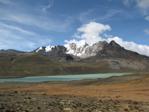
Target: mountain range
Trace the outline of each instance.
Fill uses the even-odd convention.
[[[86,44],[79,46],[77,44],[73,43],[68,44],[63,46],[57,45],[59,46],[49,46],[41,47],[36,49],[31,52],[25,52],[9,49],[11,50],[0,50],[0,76],[4,77],[7,76],[19,76],[17,77],[24,76],[46,75],[51,75],[72,74],[94,73],[105,72],[133,72],[144,71],[142,72],[148,71],[149,65],[149,57],[142,55],[132,51],[130,51],[122,47],[114,41],[109,42],[109,43],[105,41],[100,41],[92,45]]]

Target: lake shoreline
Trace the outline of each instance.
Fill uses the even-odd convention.
[[[0,83],[9,82],[7,83],[14,82],[18,82],[16,83],[23,82],[27,83],[34,82],[32,83],[38,82],[36,83],[40,82],[38,83],[43,82],[54,82],[59,81],[57,82],[70,81],[84,80],[97,79],[102,79],[102,78],[104,79],[115,76],[118,76],[129,75],[133,73],[99,73],[97,74],[87,74],[71,75],[67,75],[51,76],[34,76],[30,77],[32,76],[28,77],[14,77],[0,78]]]
[[[132,75],[123,76],[115,77],[111,77],[104,79],[84,80],[64,82],[53,82],[31,83],[6,83],[0,84],[0,106],[2,111],[6,111],[6,110],[18,112],[23,111],[32,112],[30,111],[37,112],[50,112],[48,111],[55,112],[81,112],[94,112],[99,111],[108,112],[112,111],[117,112],[149,112],[149,98],[148,96],[149,92],[149,88],[148,84],[149,80],[149,74],[134,74]],[[52,110],[47,110],[50,109]]]

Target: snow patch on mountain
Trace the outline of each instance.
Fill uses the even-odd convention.
[[[50,52],[52,49],[53,48],[56,46],[49,46],[51,45],[45,47],[45,52]]]
[[[106,44],[109,44],[105,41],[100,41],[96,43],[95,43],[92,45],[90,45],[86,43],[82,44],[82,46],[77,44],[78,43],[70,43],[65,45],[65,46],[67,49],[67,54],[70,54],[81,57],[81,58],[85,58],[89,57],[94,56],[100,51],[101,51]]]
[[[42,51],[43,47],[40,47],[34,51],[38,53],[41,49]]]
[[[52,49],[53,48],[56,46],[51,46],[49,45],[44,47],[43,46],[38,48],[38,49],[35,50],[36,53],[37,51],[37,53],[41,51],[48,52],[50,52]]]

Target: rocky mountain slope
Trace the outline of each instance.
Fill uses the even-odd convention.
[[[122,47],[114,41],[112,41],[109,43],[102,41],[104,42],[99,42],[92,45],[84,44],[86,45],[78,46],[74,43],[72,43],[66,46],[53,46],[41,47],[31,52],[23,52],[12,50],[1,50],[0,53],[0,76],[11,76],[44,75],[50,75],[71,74],[89,73],[110,72],[125,72],[144,71],[148,71],[149,65],[149,57],[141,55],[135,52],[129,51]]]
[[[71,55],[77,57],[78,57],[82,59],[88,58],[96,56],[101,57],[109,57],[109,58],[111,57],[116,58],[120,57],[122,58],[126,57],[124,58],[129,58],[130,56],[135,58],[139,56],[139,57],[148,58],[147,56],[144,56],[132,51],[126,50],[126,49],[122,47],[114,41],[112,41],[109,43],[105,41],[100,41],[96,43],[95,43],[92,45],[90,45],[86,43],[82,45],[77,45],[76,43],[72,43],[62,46],[51,46],[41,47],[35,50],[34,52],[45,55],[52,55],[56,53],[56,52],[59,53],[61,52],[61,54],[56,54],[58,55],[56,56],[61,56],[62,53],[63,54]]]
[[[75,43],[71,43],[64,46],[61,46],[62,49],[66,49],[64,51],[64,53],[68,54],[82,58],[86,58],[89,57],[94,56],[99,52],[107,45],[109,44],[105,41],[99,41],[99,42],[92,45],[90,45],[86,43],[82,45],[78,45]],[[48,46],[44,47],[41,47],[35,50],[35,52],[40,53],[45,53],[47,54],[59,47],[60,49],[60,46]]]

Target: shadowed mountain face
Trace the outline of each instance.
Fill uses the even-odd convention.
[[[0,53],[0,76],[20,76],[41,75],[50,75],[71,74],[89,73],[110,72],[123,72],[144,71],[148,71],[149,63],[149,57],[138,54],[138,53],[127,50],[116,43],[117,42],[112,41],[109,43],[102,41],[104,42],[99,42],[92,45],[91,46],[87,44],[78,47],[77,45],[73,43],[66,47],[62,46],[55,46],[41,47],[37,49],[32,52],[23,52],[12,50],[1,50]]]
[[[122,47],[114,41],[112,41],[108,44],[106,44],[100,52],[98,52],[96,56],[101,57],[117,58],[124,58],[129,59],[127,58],[132,58],[136,59],[137,58],[141,58],[145,59],[149,57],[145,56],[144,56],[132,51],[126,50],[126,49]]]
[[[127,50],[126,49],[122,47],[114,41],[112,41],[109,43],[108,43],[104,41],[101,41],[92,45],[84,44],[86,45],[79,46],[79,47],[74,43],[69,44],[69,47],[59,46],[52,46],[50,50],[48,50],[47,52],[46,47],[41,47],[33,52],[37,52],[35,53],[46,56],[52,58],[66,58],[68,56],[75,60],[76,59],[85,60],[89,58],[91,59],[92,58],[107,58],[112,59],[110,58],[117,59],[115,58],[128,59],[141,59],[145,60],[149,58],[146,56],[141,55],[135,52]]]
[[[20,53],[24,53],[24,52],[11,49],[7,49],[9,50],[0,50],[0,53],[10,53],[15,54]]]
[[[53,46],[55,47],[50,47],[52,48],[48,51],[46,51],[46,47],[41,47],[38,49],[33,52],[35,52],[40,55],[41,55],[51,58],[58,60],[62,60],[61,59],[68,61],[69,60],[73,60],[73,56],[71,56],[71,55],[66,53],[67,51],[67,49],[63,46]]]

